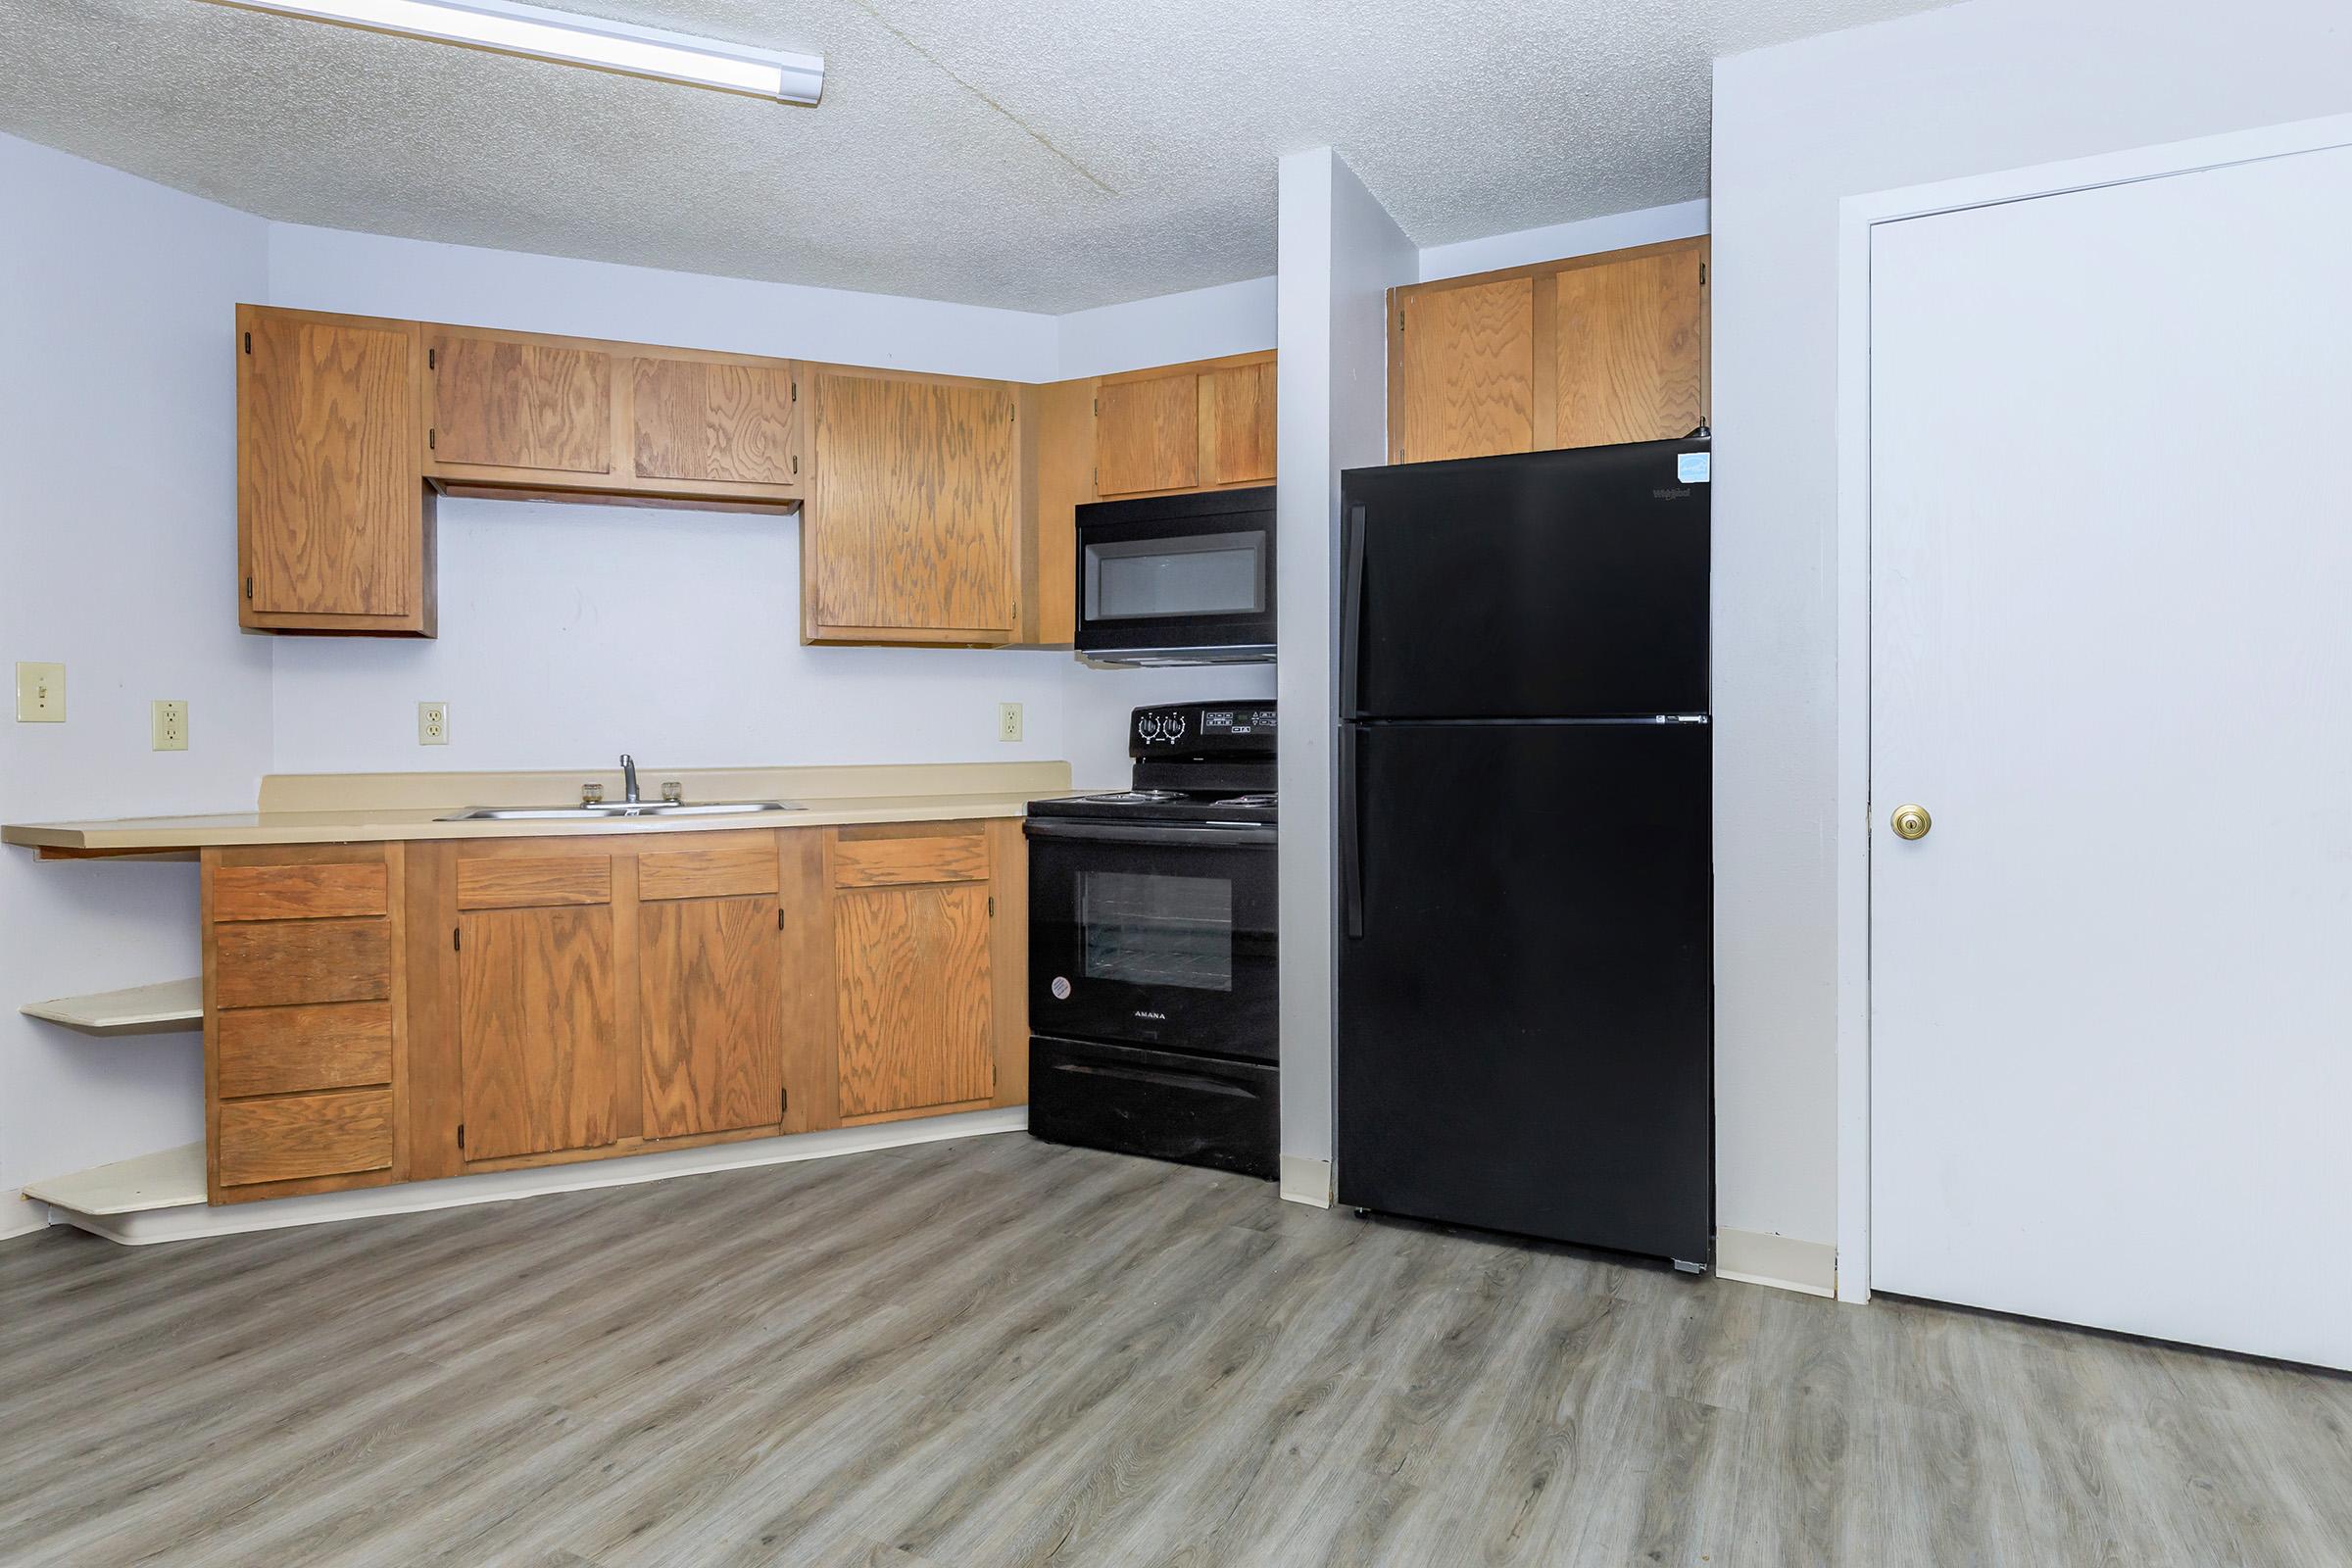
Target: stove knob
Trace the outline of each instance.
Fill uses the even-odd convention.
[[[1159,735],[1159,727],[1157,715],[1146,712],[1137,719],[1137,731],[1140,738],[1148,744],[1156,741]]]
[[[1165,736],[1171,743],[1181,738],[1186,732],[1186,721],[1182,713],[1171,713],[1167,718],[1164,729]]]

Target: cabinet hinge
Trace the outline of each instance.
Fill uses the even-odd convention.
[[[462,951],[462,928],[453,928],[453,951]]]
[[[246,330],[243,334],[243,353],[249,357],[252,353],[252,333]]]
[[[458,1124],[456,1138],[457,1146],[462,1152],[466,1147],[466,1125],[462,1122]]]
[[[428,427],[428,450],[437,450],[437,430]]]

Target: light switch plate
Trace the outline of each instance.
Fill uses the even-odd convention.
[[[447,745],[449,741],[449,718],[447,702],[428,701],[417,704],[417,740],[420,745]]]
[[[1023,736],[1023,709],[1020,703],[1000,703],[999,708],[999,739],[1003,742],[1019,742]]]
[[[188,703],[184,700],[155,700],[151,706],[151,744],[154,751],[184,751],[188,749]]]
[[[19,722],[63,722],[66,717],[66,669],[64,663],[20,662],[16,665],[17,693],[17,718]]]

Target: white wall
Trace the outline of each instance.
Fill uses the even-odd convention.
[[[1691,237],[1709,232],[1708,202],[1699,200],[1567,222],[1424,248],[1419,254],[1418,280],[1428,281]]]
[[[270,645],[235,627],[234,363],[230,302],[266,289],[266,226],[261,220],[12,137],[0,136],[0,423],[16,456],[0,509],[0,662],[62,661],[69,666],[67,723],[0,725],[0,820],[249,807],[270,752]],[[196,973],[196,868],[192,863],[40,863],[25,850],[0,852],[0,1190],[201,1137],[201,1045],[193,1032],[106,1041],[19,1015],[20,1003]],[[149,702],[160,697],[189,701],[191,747],[182,754],[149,750]],[[0,1235],[17,1225],[22,1206],[0,1198]]]
[[[1270,276],[1073,313],[1057,318],[1059,378],[1075,378],[1275,348],[1276,339],[1277,280]]]
[[[1280,773],[1284,825],[1280,854],[1281,1124],[1284,1197],[1328,1203],[1332,1133],[1332,1056],[1334,1022],[1333,741],[1336,710],[1334,612],[1341,471],[1385,463],[1387,364],[1386,292],[1414,278],[1419,255],[1377,200],[1337,154],[1326,147],[1283,158],[1279,176],[1280,375],[1278,379],[1278,609],[1282,626]]]
[[[1850,195],[2352,110],[2352,35],[2340,0],[2244,0],[2229,7],[2145,5],[2126,0],[1979,0],[1913,18],[1726,59],[1716,66],[1714,136],[1715,703],[1717,741],[1719,1217],[1723,1226],[1830,1243],[1837,1237],[1835,1027],[1838,942],[1833,874],[1836,644],[1838,207]],[[2083,410],[2086,436],[2094,437],[2100,412]]]

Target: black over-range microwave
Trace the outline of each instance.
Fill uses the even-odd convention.
[[[1131,664],[1184,664],[1271,661],[1276,651],[1275,577],[1275,488],[1261,487],[1089,504],[1077,508],[1075,648],[1089,662]]]

